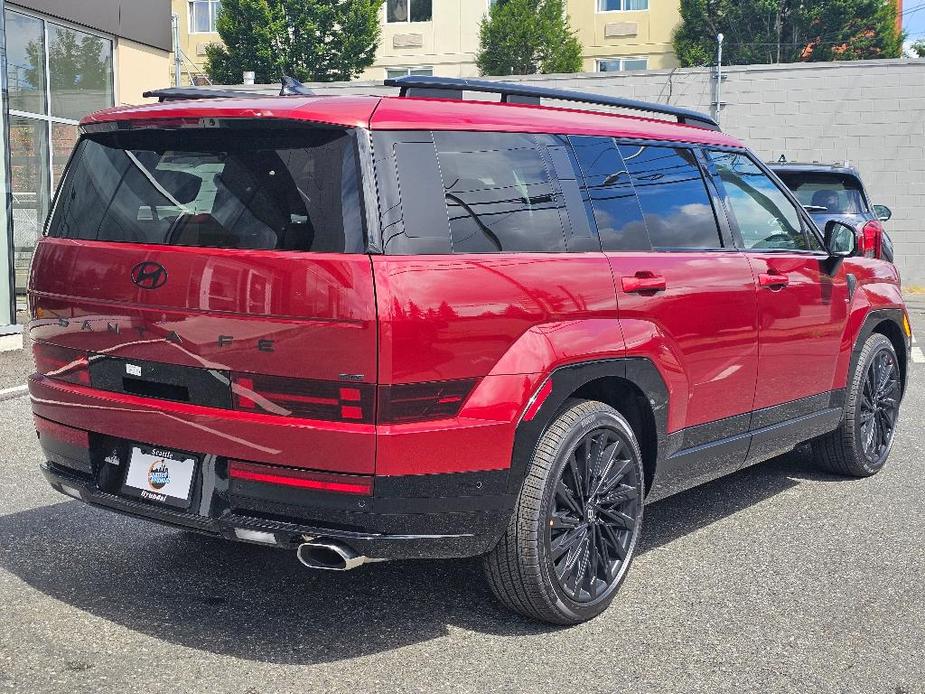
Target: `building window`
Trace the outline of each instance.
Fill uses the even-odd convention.
[[[9,122],[16,282],[18,288],[24,287],[31,256],[48,212],[52,194],[77,139],[79,119],[94,111],[114,105],[113,44],[111,39],[8,9],[5,14],[10,118]]]
[[[394,67],[386,69],[386,77],[389,79],[399,78],[409,76],[433,76],[433,67]]]
[[[648,10],[649,0],[597,0],[597,12],[624,11],[643,11]]]
[[[648,69],[647,58],[630,57],[626,58],[616,58],[597,59],[597,72],[616,72]]]
[[[432,0],[387,0],[387,23],[427,22],[432,20]]]
[[[189,14],[189,21],[190,33],[213,33],[217,32],[217,20],[221,10],[221,0],[191,0],[188,2]]]

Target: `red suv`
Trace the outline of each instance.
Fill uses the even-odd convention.
[[[750,151],[703,115],[667,106],[501,83],[414,77],[394,81],[402,96],[280,96],[180,100],[105,111],[87,118],[36,252],[29,286],[36,372],[29,383],[46,476],[55,489],[90,504],[190,530],[294,550],[305,565],[346,570],[370,560],[481,556],[493,591],[506,606],[540,620],[568,625],[596,616],[611,602],[634,556],[647,503],[812,442],[817,461],[840,475],[869,476],[881,469],[889,454],[907,374],[910,329],[893,264],[856,256],[853,229],[833,220],[821,234],[800,204]],[[538,105],[541,97],[651,111],[673,121]],[[463,100],[464,91],[500,93],[500,101]]]

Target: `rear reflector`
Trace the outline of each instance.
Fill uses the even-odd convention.
[[[46,436],[75,447],[89,449],[89,434],[87,431],[66,426],[37,416],[33,416],[36,430],[41,438]]]
[[[35,342],[33,346],[33,356],[38,373],[46,377],[86,386],[90,386],[90,377],[88,357],[86,353],[76,350],[42,342]]]
[[[379,421],[383,423],[402,423],[442,419],[456,416],[475,385],[476,380],[463,380],[384,386],[380,388],[379,399]]]
[[[330,492],[371,496],[373,488],[372,477],[308,471],[236,461],[229,461],[228,468],[229,479]]]
[[[374,418],[375,386],[367,384],[355,384],[344,386],[337,382],[307,380],[263,375],[234,373],[231,378],[235,409],[270,414],[322,420],[361,423],[372,423]]]

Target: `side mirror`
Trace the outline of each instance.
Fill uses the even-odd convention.
[[[830,220],[825,224],[824,238],[826,249],[831,257],[842,258],[849,257],[855,254],[857,249],[857,233],[853,226],[838,220]]]
[[[882,222],[888,221],[892,217],[892,213],[889,207],[882,205],[873,205],[873,210],[876,215],[878,220]]]

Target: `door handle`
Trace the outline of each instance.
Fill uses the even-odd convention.
[[[787,275],[766,273],[759,273],[759,285],[763,287],[776,288],[782,288],[789,285],[789,278]]]
[[[621,278],[622,289],[626,293],[660,292],[667,290],[667,283],[665,278],[650,272],[645,271],[638,272],[633,276],[625,276]]]

